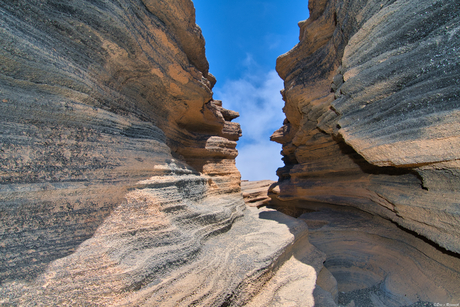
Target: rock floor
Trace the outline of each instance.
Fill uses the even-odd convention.
[[[460,303],[460,258],[455,254],[442,249],[425,239],[408,232],[389,221],[356,209],[336,206],[312,207],[316,211],[303,213],[298,219],[305,220],[309,227],[309,241],[317,248],[326,254],[325,266],[337,280],[339,306],[353,307],[388,306],[400,307],[405,306],[431,306],[435,303],[444,304],[455,304]]]

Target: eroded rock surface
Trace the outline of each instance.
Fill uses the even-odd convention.
[[[248,206],[256,207],[260,207],[265,205],[272,200],[268,195],[268,192],[271,185],[275,183],[275,181],[269,180],[261,180],[257,181],[241,181],[241,187],[243,195],[245,201]]]
[[[458,296],[458,283],[446,284],[448,279],[458,280],[458,163],[457,124],[458,49],[458,8],[450,1],[310,1],[311,18],[301,24],[301,41],[295,49],[278,60],[278,71],[285,80],[286,123],[272,138],[282,143],[286,167],[279,170],[280,182],[271,188],[273,203],[299,219],[271,209],[246,208],[240,188],[240,175],[234,164],[241,128],[232,121],[239,115],[211,96],[216,80],[208,71],[203,38],[196,24],[191,0],[118,0],[112,1],[0,0],[1,25],[0,30],[0,301],[2,305],[137,306],[331,306],[346,301],[351,292],[373,288],[369,301],[392,303],[409,294],[400,304]],[[401,239],[390,220],[446,248],[444,256],[438,248],[408,233]],[[268,183],[248,184],[248,197],[265,202]],[[357,207],[367,213],[324,213],[324,203]],[[347,253],[370,265],[356,274]],[[398,288],[408,275],[417,287]],[[417,277],[438,274],[432,283],[424,283]],[[317,212],[304,213],[314,202]],[[410,256],[398,259],[398,249]],[[357,223],[364,225],[361,231],[353,230]],[[384,218],[373,220],[368,213]],[[376,257],[370,263],[365,254]],[[394,260],[393,266],[381,266]]]
[[[310,220],[311,241],[326,254],[326,266],[337,280],[340,290],[348,293],[341,302],[358,306],[399,306],[416,304],[417,300],[433,302],[457,303],[460,298],[459,260],[460,248],[460,207],[459,146],[460,98],[459,94],[460,64],[459,6],[452,1],[344,0],[309,0],[310,18],[300,23],[300,42],[292,50],[277,59],[277,71],[286,84],[283,93],[286,118],[283,126],[272,135],[272,140],[282,144],[285,166],[278,170],[279,182],[271,188],[270,195],[275,205],[282,211],[294,216],[301,216],[304,211],[319,211],[303,217]],[[342,218],[351,220],[338,226],[340,209],[329,210],[330,204],[358,209],[356,215],[345,213]],[[355,290],[368,297],[363,301],[344,300]]]
[[[460,278],[460,260],[454,253],[439,249],[427,240],[401,230],[397,225],[387,220],[356,209],[351,207],[323,206],[317,206],[315,211],[302,214],[299,218],[307,222],[309,230],[309,241],[326,254],[325,266],[332,274],[337,282],[339,294],[338,302],[343,305],[349,304],[353,300],[357,306],[408,306],[418,303],[441,302],[454,304],[460,296],[460,288],[457,282]]]
[[[307,223],[272,209],[246,208],[240,188],[240,175],[235,166],[236,142],[242,134],[239,124],[232,122],[239,114],[224,108],[222,102],[213,99],[212,88],[216,81],[208,71],[201,31],[195,24],[193,3],[188,0],[158,1],[67,1],[52,0],[48,1],[0,1],[1,25],[0,118],[0,304],[11,306],[272,306],[288,303],[293,306],[313,306],[319,291],[327,302],[333,300],[334,284],[321,276],[331,276],[323,265],[325,255],[308,242]],[[324,280],[326,292],[318,290],[317,281]]]
[[[281,182],[272,195],[278,201],[298,199],[351,206],[379,215],[426,237],[437,244],[456,253],[460,253],[460,214],[458,199],[460,189],[459,172],[459,143],[460,99],[458,90],[460,77],[459,45],[460,37],[457,30],[460,22],[458,5],[451,1],[398,1],[368,0],[324,1],[314,0],[309,2],[310,18],[300,24],[300,42],[294,49],[278,58],[277,70],[285,82],[284,99],[285,125],[273,134],[272,139],[282,144],[285,166],[278,171]]]
[[[1,1],[0,142],[0,304],[29,306],[33,305],[110,306],[237,305],[249,300],[286,260],[286,251],[306,230],[304,223],[275,212],[260,217],[256,209],[246,211],[240,188],[240,175],[235,166],[236,142],[242,134],[239,124],[231,122],[239,113],[223,108],[221,101],[213,100],[212,88],[216,81],[208,71],[208,64],[204,54],[204,39],[195,23],[193,3],[189,0],[161,1],[67,1],[51,0],[47,1]]]

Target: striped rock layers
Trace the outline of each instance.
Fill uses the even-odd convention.
[[[279,210],[306,220],[310,229],[310,241],[327,255],[325,265],[338,282],[339,303],[361,306],[407,306],[422,301],[457,304],[460,298],[460,202],[460,30],[460,11],[456,1],[343,0],[309,0],[310,18],[300,23],[300,42],[290,51],[277,59],[277,70],[286,85],[283,91],[285,122],[270,138],[283,145],[282,153],[285,166],[278,170],[279,182],[270,188],[269,194]],[[366,297],[360,302],[355,299]]]

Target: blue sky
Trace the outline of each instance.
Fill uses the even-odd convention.
[[[284,103],[279,92],[283,87],[283,83],[275,71],[276,58],[294,47],[298,43],[299,30],[297,23],[308,18],[308,0],[194,0],[197,23],[201,28],[206,41],[206,53],[210,66],[210,72],[218,79],[214,91],[214,99],[223,100],[223,107],[240,112],[240,117],[233,121],[241,123],[243,135],[238,144],[239,155],[235,161],[243,179],[252,180],[272,179],[277,181],[276,169],[283,165],[280,154],[281,145],[269,141],[270,135],[281,126],[284,119],[282,111]]]

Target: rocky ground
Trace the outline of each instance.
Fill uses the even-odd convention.
[[[271,180],[251,181],[245,181],[243,180],[241,184],[242,189],[243,197],[247,205],[253,207],[260,207],[265,205],[272,199],[268,195],[268,191],[270,186],[276,182]]]

